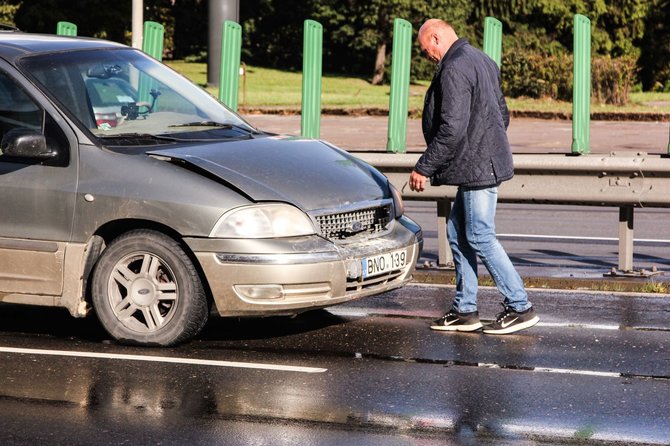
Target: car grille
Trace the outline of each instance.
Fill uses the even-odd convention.
[[[391,219],[391,204],[381,206],[339,213],[321,215],[317,215],[316,219],[320,226],[321,235],[328,239],[344,239],[358,235],[379,233],[385,230]]]

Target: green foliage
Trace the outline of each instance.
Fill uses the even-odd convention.
[[[439,16],[451,22],[457,29],[466,33],[471,27],[466,23],[470,13],[470,2],[466,0],[308,0],[246,0],[241,3],[240,17],[243,24],[244,53],[242,58],[251,63],[290,69],[300,69],[302,61],[301,49],[303,21],[310,18],[321,23],[324,28],[323,66],[325,72],[353,73],[367,77],[373,73],[377,51],[383,47],[386,55],[391,54],[393,22],[394,18],[403,18],[413,24],[415,36],[421,23],[430,17]],[[414,47],[412,68],[414,76],[432,77],[435,68],[420,60],[419,49]]]
[[[126,43],[127,36],[125,30],[130,28],[130,2],[120,2],[111,9],[107,0],[82,0],[75,2],[68,0],[32,0],[20,2],[11,2],[15,4],[20,3],[15,15],[15,23],[23,31],[55,34],[58,21],[68,21],[76,24],[78,28],[78,34],[84,36],[98,37]]]
[[[566,52],[559,53],[555,55],[544,55],[534,51],[515,50],[504,53],[502,59],[502,67],[503,89],[506,95],[513,97],[545,98],[567,101],[572,101],[573,63],[571,55]],[[608,56],[597,56],[592,59],[592,96],[595,101],[603,104],[626,105],[635,80],[637,68],[633,56],[623,56],[615,59]]]
[[[488,15],[496,17],[504,23],[507,32],[513,35],[521,30],[548,36],[569,50],[572,45],[573,20],[574,14],[582,14],[590,18],[593,25],[592,34],[593,52],[616,57],[623,55],[637,55],[638,51],[637,46],[644,33],[644,22],[652,0],[526,0],[495,1],[475,0],[473,10],[473,22],[480,22]]]
[[[389,78],[393,20],[401,17],[412,23],[415,35],[423,21],[432,17],[442,18],[453,24],[459,36],[468,38],[473,45],[482,46],[483,20],[487,15],[503,21],[503,52],[511,66],[507,68],[503,60],[503,75],[510,94],[557,97],[569,96],[569,78],[556,79],[566,71],[562,61],[572,53],[574,13],[584,14],[592,20],[592,55],[610,57],[613,62],[624,56],[626,61],[635,60],[638,66],[636,82],[646,90],[670,91],[670,0],[239,0],[240,20],[243,30],[242,60],[250,64],[297,70],[301,69],[303,22],[307,19],[318,20],[324,27],[323,72],[354,74],[367,79],[380,70]],[[55,33],[57,21],[65,20],[77,24],[79,35],[105,38],[125,43],[130,43],[130,0],[111,3],[107,0],[0,0],[0,21],[11,23],[28,32]],[[146,20],[156,21],[166,26],[165,58],[204,60],[207,50],[207,0],[144,0]],[[411,77],[413,81],[430,79],[436,68],[421,57],[415,40],[412,51]],[[625,82],[625,75],[616,82]]]
[[[291,69],[299,69],[302,65],[302,44],[303,26],[304,20],[313,18],[316,0],[245,0],[240,2],[240,19],[243,29],[243,49],[242,58],[245,62],[271,67]],[[327,66],[329,54],[326,45],[326,35],[324,35],[324,66]]]
[[[174,4],[168,13],[174,15],[174,30],[173,39],[174,45],[172,57],[178,59],[190,57],[196,60],[206,60],[206,55],[208,42],[207,29],[207,4],[206,0],[180,0],[174,2]]]
[[[19,6],[18,4],[13,4],[5,0],[0,0],[0,23],[9,25],[13,26],[15,25],[14,21],[14,17]]]
[[[502,70],[503,90],[506,95],[513,97],[548,98],[562,100],[572,100],[572,57],[565,52],[554,55],[544,55],[532,50],[515,50],[503,53],[501,64],[503,68]]]
[[[647,16],[645,24],[645,33],[642,40],[640,62],[640,77],[645,90],[662,91],[670,92],[670,0],[652,0],[652,5]]]
[[[635,62],[640,53],[639,46],[644,35],[646,18],[650,11],[651,3],[658,0],[568,0],[564,1],[546,0],[516,0],[509,2],[487,2],[477,1],[474,10],[478,20],[484,15],[496,15],[505,23],[504,52],[507,56],[503,62],[503,78],[507,94],[534,97],[547,97],[566,100],[571,100],[573,20],[575,13],[583,14],[590,18],[592,25],[592,44],[593,64],[592,73],[594,99],[604,103],[625,103],[629,92],[636,80]]]
[[[592,62],[592,76],[593,98],[598,102],[606,104],[621,105],[625,105],[628,101],[629,94],[635,81],[637,68],[634,57],[628,56],[624,56],[617,58],[612,58],[608,56],[594,58]]]

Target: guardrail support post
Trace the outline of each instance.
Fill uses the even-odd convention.
[[[399,152],[404,153],[406,149],[406,138],[408,114],[409,81],[410,77],[411,49],[412,26],[407,20],[396,18],[394,22],[392,58],[392,66],[388,126],[387,152]]]
[[[453,266],[453,255],[447,239],[447,226],[451,209],[451,200],[437,200],[437,221],[438,243],[438,266],[444,267],[449,266]]]
[[[591,21],[583,15],[577,14],[574,17],[573,69],[573,110],[572,123],[573,137],[571,150],[573,154],[590,153],[590,111],[591,89]]]
[[[77,36],[77,25],[73,23],[65,21],[61,21],[57,23],[57,34],[61,36]]]
[[[618,269],[625,272],[633,270],[633,251],[634,229],[634,206],[623,206],[619,208],[619,248]]]
[[[221,64],[219,84],[219,100],[234,111],[238,110],[238,101],[240,66],[241,40],[241,26],[234,21],[226,20],[223,25],[221,48]]]
[[[319,139],[320,133],[322,58],[323,27],[320,23],[313,20],[304,20],[303,53],[302,92],[301,135],[310,138]]]
[[[486,17],[484,23],[484,36],[483,51],[492,59],[496,62],[499,68],[501,64],[502,44],[502,23],[494,17]]]

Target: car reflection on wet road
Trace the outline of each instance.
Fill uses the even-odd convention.
[[[0,305],[0,443],[5,444],[269,444],[331,445],[557,444],[667,444],[670,437],[670,317],[667,297],[530,290],[530,296],[542,318],[538,327],[514,335],[497,337],[475,333],[435,333],[426,326],[443,311],[444,297],[452,288],[412,285],[384,295],[291,318],[212,320],[197,340],[172,349],[151,349],[120,346],[110,341],[95,320],[73,320],[62,310]],[[483,289],[479,314],[490,320],[499,309],[495,290]]]

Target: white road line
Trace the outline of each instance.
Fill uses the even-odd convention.
[[[591,376],[602,377],[613,377],[617,378],[622,376],[621,373],[615,372],[605,372],[586,370],[556,368],[541,367],[532,367],[534,368],[523,369],[529,371],[543,373],[562,374]],[[493,369],[508,369],[511,367],[504,366],[494,363],[477,363],[477,367]]]
[[[621,373],[615,372],[603,372],[584,370],[568,369],[552,368],[536,367],[532,370],[535,372],[549,373],[562,374],[581,375],[603,377],[613,377],[617,378],[622,376]]]
[[[570,328],[577,328],[599,330],[606,330],[613,331],[620,330],[621,327],[617,325],[595,324],[582,323],[574,322],[538,322],[537,326],[549,327]]]
[[[613,237],[601,237],[579,236],[546,235],[534,234],[527,234],[501,233],[496,236],[503,238],[508,237],[512,237],[534,239],[547,239],[570,240],[604,241],[611,241],[618,242],[620,239]],[[670,240],[666,239],[634,239],[634,242],[649,243],[670,243]]]
[[[319,368],[274,364],[254,363],[196,359],[175,357],[151,356],[88,352],[53,350],[0,347],[0,353],[30,354],[34,355],[57,356],[90,358],[103,359],[112,359],[151,362],[181,364],[250,369],[254,369],[308,373],[322,373],[328,370],[325,368]]]
[[[352,308],[334,307],[327,310],[332,314],[338,316],[355,317],[362,318],[369,317],[373,315],[382,316],[397,316],[397,313],[391,312],[387,312],[383,309],[369,308]],[[570,328],[615,331],[620,329],[619,325],[594,324],[575,322],[539,322],[536,326],[541,327]],[[434,286],[432,283],[430,286]]]

